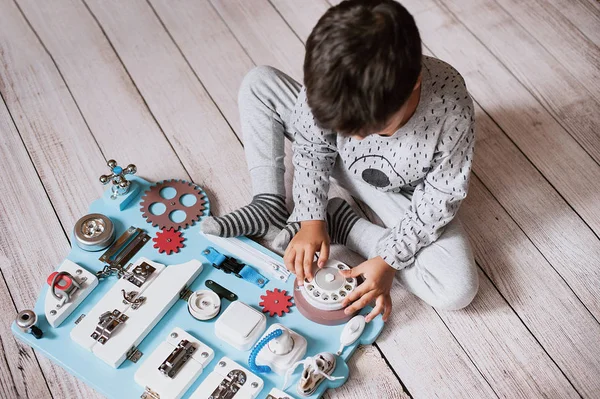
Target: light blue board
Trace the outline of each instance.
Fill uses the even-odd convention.
[[[136,364],[127,360],[117,369],[112,368],[72,341],[69,334],[77,317],[83,313],[87,314],[94,305],[110,288],[116,281],[116,276],[100,281],[98,286],[74,312],[57,328],[51,328],[44,317],[44,300],[48,287],[44,282],[34,309],[39,318],[38,326],[44,331],[44,338],[37,340],[32,335],[22,333],[13,322],[12,331],[17,337],[47,357],[109,398],[119,399],[139,397],[145,389],[134,382],[134,374],[138,368],[174,327],[180,327],[211,347],[215,352],[215,358],[182,398],[188,398],[213,369],[220,358],[226,356],[246,367],[250,351],[241,352],[216,337],[214,333],[214,323],[218,318],[205,322],[198,321],[188,314],[186,302],[179,299],[137,348],[145,354]],[[171,255],[159,254],[152,241],[148,242],[130,262],[142,256],[166,265],[185,263],[193,258],[203,262],[203,271],[190,287],[193,291],[206,288],[205,281],[211,279],[236,293],[240,300],[259,310],[260,297],[267,289],[280,288],[292,293],[293,275],[286,284],[266,274],[270,281],[263,289],[214,268],[202,255],[202,250],[209,246],[213,246],[222,253],[229,254],[199,234],[199,222],[183,231],[185,247],[179,252]],[[118,201],[110,200],[110,187],[102,198],[92,203],[89,213],[101,213],[109,216],[115,225],[117,237],[130,226],[141,227],[153,238],[158,230],[145,221],[139,210],[140,195],[152,185],[141,178],[134,176],[129,179],[141,189],[132,191],[134,198],[129,198],[130,203],[120,212]],[[281,317],[267,317],[269,324],[280,323],[303,335],[308,341],[307,355],[314,355],[320,352],[337,352],[339,345],[339,337],[343,326],[325,326],[314,323],[304,318],[296,308],[292,307],[291,312]],[[337,367],[333,375],[348,377],[348,367],[346,362],[360,344],[371,344],[381,332],[384,324],[380,315],[369,323],[358,342],[345,349],[338,359]],[[102,252],[87,252],[74,245],[67,258],[94,273],[104,266],[98,259]],[[272,373],[258,375],[264,380],[265,386],[258,397],[265,398],[272,387],[281,388],[284,378]],[[327,388],[340,387],[345,380],[325,381],[310,398],[320,398]],[[245,237],[245,241],[262,252],[280,261],[281,257]],[[294,388],[302,370],[299,366],[293,377],[293,383],[286,391],[295,397],[299,397]],[[229,305],[229,301],[223,301],[221,312]]]

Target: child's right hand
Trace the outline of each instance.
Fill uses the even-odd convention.
[[[313,279],[312,267],[315,253],[319,252],[318,266],[321,267],[326,263],[329,255],[330,239],[327,231],[326,222],[318,220],[301,221],[301,227],[299,231],[290,242],[284,254],[284,261],[287,269],[296,274],[299,285],[303,285],[305,277],[310,281]]]

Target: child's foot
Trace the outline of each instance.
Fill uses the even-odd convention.
[[[285,199],[283,196],[274,194],[260,194],[253,197],[252,202],[245,206],[223,216],[217,217],[209,217],[203,220],[201,224],[201,228],[202,232],[223,237],[229,237],[246,236],[259,238],[272,239],[285,225],[289,216],[285,203]]]
[[[367,258],[370,253],[374,251],[374,246],[377,240],[385,233],[385,229],[359,217],[349,204],[344,200],[340,198],[334,198],[329,200],[327,210],[327,226],[329,235],[332,243],[345,245],[354,251]],[[291,240],[300,229],[300,224],[296,222],[287,225],[275,238],[272,245],[275,250],[283,253]]]

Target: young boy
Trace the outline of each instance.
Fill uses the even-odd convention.
[[[298,281],[311,280],[314,254],[319,253],[318,265],[322,267],[328,258],[330,242],[344,244],[368,260],[348,272],[347,276],[363,275],[364,281],[345,301],[349,314],[375,301],[374,309],[367,317],[368,322],[381,312],[386,321],[392,308],[390,291],[395,274],[405,288],[432,306],[443,309],[459,309],[471,303],[478,289],[478,275],[466,234],[455,215],[467,192],[473,154],[474,134],[473,104],[461,75],[445,62],[422,55],[420,36],[413,18],[404,7],[392,0],[347,0],[329,9],[319,21],[307,41],[304,68],[305,87],[272,67],[257,67],[246,76],[240,89],[239,104],[247,158],[254,194],[251,204],[222,217],[207,218],[202,224],[203,232],[225,236],[244,235],[274,239],[274,246],[285,249],[285,265],[297,274]],[[330,177],[370,207],[385,224],[381,227],[359,217],[346,202],[338,198],[328,199]],[[293,192],[295,206],[291,217],[285,206],[284,167],[284,139],[293,140],[294,183]]]

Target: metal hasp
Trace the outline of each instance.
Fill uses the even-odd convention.
[[[247,380],[247,376],[242,370],[237,369],[229,372],[226,377],[213,392],[210,397],[214,399],[232,399],[240,389],[244,385]]]
[[[154,272],[156,268],[146,262],[142,262],[141,264],[133,268],[133,270],[125,272],[124,277],[125,279],[140,288],[146,281]]]
[[[99,260],[107,264],[104,269],[97,273],[98,278],[104,278],[116,273],[120,278],[124,273],[124,267],[127,263],[151,238],[141,229],[131,226],[103,253]]]
[[[134,164],[130,164],[125,168],[120,167],[115,160],[112,159],[107,162],[108,167],[112,170],[110,175],[101,175],[99,179],[101,183],[105,185],[111,182],[113,183],[112,190],[112,194],[111,198],[115,198],[120,195],[127,193],[130,187],[131,183],[126,177],[126,175],[132,175],[136,173],[137,169]]]
[[[121,292],[123,296],[123,304],[131,304],[131,309],[136,310],[145,302],[146,298],[145,296],[141,296],[137,297],[139,293],[138,291],[131,291],[127,292],[123,289],[122,288]]]
[[[99,343],[103,345],[107,342],[118,327],[124,323],[129,317],[116,309],[112,311],[113,312],[108,311],[102,314],[99,318],[99,322],[95,329],[94,333],[92,333],[91,338],[95,340]]]
[[[193,344],[186,339],[180,341],[178,345],[167,358],[158,368],[161,373],[170,378],[174,378],[175,376],[196,350]]]

